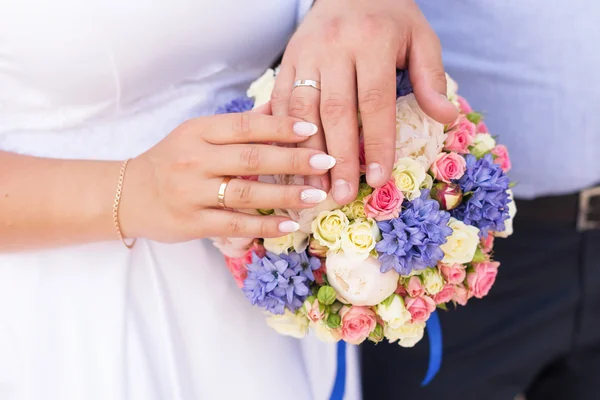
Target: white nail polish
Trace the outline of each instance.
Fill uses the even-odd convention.
[[[306,189],[301,192],[301,193],[300,197],[303,202],[311,204],[315,204],[319,203],[323,201],[327,198],[327,193],[322,190],[316,189]]]
[[[342,179],[339,179],[334,182],[333,193],[336,200],[341,201],[343,200],[349,195],[350,191],[350,186],[348,182]]]
[[[311,136],[317,133],[318,129],[316,125],[309,122],[300,121],[293,124],[293,132],[297,135],[306,137]]]
[[[372,163],[368,165],[366,176],[367,174],[367,182],[371,185],[373,185],[378,184],[381,179],[383,175],[383,169],[380,164],[376,163]]]
[[[293,221],[284,221],[280,223],[279,222],[278,228],[280,232],[285,233],[290,233],[298,231],[300,227],[299,224]]]
[[[310,157],[309,164],[312,168],[320,170],[328,170],[335,166],[336,162],[335,158],[325,154],[317,154]]]

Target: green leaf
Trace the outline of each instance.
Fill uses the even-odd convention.
[[[386,307],[389,307],[393,301],[394,300],[394,296],[396,296],[396,294],[393,294],[381,302],[381,306],[382,305]]]
[[[274,209],[257,209],[258,212],[262,215],[270,215],[274,214]]]
[[[509,188],[512,188],[516,186],[517,184],[517,182],[513,181],[512,180],[509,184]]]
[[[437,308],[442,309],[444,311],[448,311],[448,309],[446,303],[441,303],[437,305]]]
[[[476,125],[480,123],[483,117],[482,113],[472,112],[466,115],[467,119],[471,122]]]
[[[477,247],[474,257],[472,261],[472,262],[477,263],[485,261],[487,258],[480,247]]]

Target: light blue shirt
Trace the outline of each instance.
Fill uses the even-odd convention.
[[[586,0],[419,0],[419,4],[428,20],[441,39],[446,70],[459,83],[459,94],[468,99],[473,108],[486,114],[486,122],[492,134],[499,136],[499,141],[508,146],[513,166],[510,176],[518,184],[515,188],[515,196],[528,198],[543,195],[569,193],[600,183],[600,1]]]

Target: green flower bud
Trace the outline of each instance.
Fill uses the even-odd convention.
[[[377,324],[375,328],[369,335],[368,339],[373,342],[375,343],[379,343],[383,340],[384,334],[383,326],[379,324]]]
[[[362,201],[366,196],[371,194],[372,193],[374,189],[371,187],[366,183],[360,183],[357,198],[356,200],[358,200]]]
[[[335,301],[337,296],[336,292],[334,288],[328,285],[320,287],[320,288],[318,292],[317,297],[320,303],[326,305],[332,305]]]
[[[341,318],[339,315],[335,314],[330,314],[327,318],[326,325],[331,329],[336,329],[340,327],[341,325]]]
[[[330,309],[331,313],[338,313],[343,306],[343,305],[341,302],[337,301],[330,306]]]

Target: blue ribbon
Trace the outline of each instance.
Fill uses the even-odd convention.
[[[333,388],[330,396],[330,400],[343,400],[345,390],[346,378],[346,355],[347,347],[344,341],[340,340],[337,344],[337,363],[336,374]]]
[[[442,362],[442,331],[439,316],[435,310],[428,319],[426,327],[429,340],[429,363],[425,378],[421,383],[421,387],[428,385],[434,378],[440,370]]]

